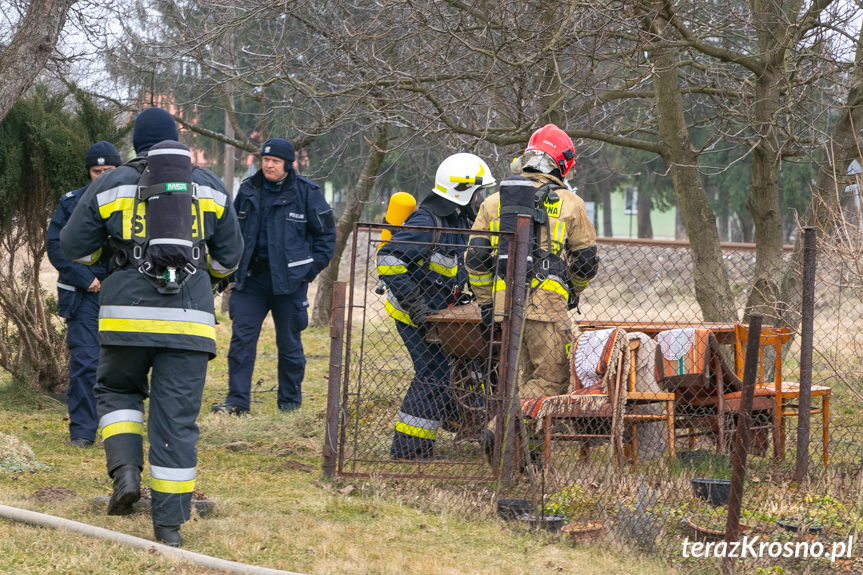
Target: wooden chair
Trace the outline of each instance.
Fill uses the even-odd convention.
[[[772,392],[775,403],[774,415],[776,432],[774,442],[774,456],[779,461],[784,460],[786,440],[786,418],[791,417],[799,417],[799,408],[800,386],[798,382],[784,381],[782,370],[783,345],[791,339],[793,331],[787,328],[762,327],[759,340],[759,357],[756,384],[756,389]],[[821,398],[821,406],[811,406],[810,414],[822,414],[823,463],[827,467],[829,460],[829,432],[831,387],[811,385],[811,398]],[[738,377],[742,377],[748,338],[748,327],[741,324],[735,324],[735,346],[736,370]],[[765,376],[765,363],[769,364],[769,355],[773,355],[773,378],[769,381]]]
[[[582,445],[582,457],[586,457],[591,446],[600,442],[611,441],[615,464],[620,465],[624,457],[624,437],[628,438],[628,451],[635,470],[638,464],[638,425],[653,422],[666,422],[669,456],[674,458],[674,394],[665,392],[639,390],[636,375],[637,358],[641,341],[635,334],[627,334],[620,328],[580,334],[570,355],[573,373],[571,393],[558,396],[525,399],[522,404],[523,413],[531,424],[537,425],[543,431],[544,462],[547,467],[550,463],[552,441],[579,441]],[[599,352],[587,359],[596,378],[587,381],[577,375],[581,371],[575,364],[575,358],[581,356],[589,338],[595,345],[597,337],[606,338]],[[659,406],[654,412],[645,410],[645,406]]]
[[[717,451],[724,452],[731,446],[730,431],[735,426],[742,402],[742,382],[725,363],[716,336],[708,329],[684,328],[660,332],[655,338],[658,344],[656,365],[660,387],[675,395],[675,426],[686,431],[685,435],[677,435],[677,439],[688,438],[690,450],[695,449],[696,437],[709,436],[715,440]],[[753,399],[753,420],[750,430],[753,445],[756,449],[766,447],[766,438],[771,430],[775,431],[773,412],[775,408],[772,392],[756,389]]]

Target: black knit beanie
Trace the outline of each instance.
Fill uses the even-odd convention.
[[[106,141],[99,141],[90,146],[85,156],[85,167],[88,172],[91,167],[104,165],[119,166],[123,163],[118,150],[110,143]]]
[[[135,123],[132,136],[133,147],[138,154],[147,151],[154,145],[165,140],[178,140],[178,132],[175,120],[165,109],[155,107],[145,109],[138,114]]]
[[[295,159],[295,154],[293,145],[288,140],[281,138],[271,138],[264,143],[261,149],[261,156],[272,156],[284,159],[286,163],[286,169],[291,167]]]

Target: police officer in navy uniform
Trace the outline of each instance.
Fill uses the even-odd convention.
[[[190,150],[177,141],[178,133],[173,117],[162,108],[147,108],[137,116],[132,137],[137,158],[101,177],[88,188],[59,237],[66,257],[87,263],[97,262],[104,244],[112,249],[112,271],[102,284],[99,317],[100,354],[95,395],[108,472],[115,485],[106,511],[110,515],[129,515],[139,497],[143,457],[144,400],[149,397],[148,432],[152,516],[155,539],[172,546],[181,545],[180,525],[189,519],[196,476],[198,428],[196,424],[209,360],[216,355],[214,306],[211,277],[226,277],[235,270],[242,253],[242,237],[233,207],[221,181],[210,171],[192,166]],[[175,269],[155,270],[147,265],[151,256],[173,243],[172,247],[188,247],[193,259]],[[170,221],[188,224],[178,229],[155,229]],[[184,209],[161,209],[182,201],[186,202]],[[161,179],[170,166],[176,178]],[[150,195],[160,185],[161,192]]]
[[[316,184],[297,173],[293,167],[295,152],[291,143],[282,137],[266,140],[261,149],[262,168],[240,185],[234,204],[243,232],[244,250],[230,298],[229,310],[232,321],[232,334],[228,356],[229,388],[225,402],[214,404],[211,411],[241,415],[249,412],[251,381],[255,363],[257,343],[264,318],[272,310],[278,353],[278,383],[277,406],[281,412],[291,412],[302,404],[301,387],[306,364],[300,332],[308,326],[308,285],[328,264],[334,252],[336,233],[333,212]]]
[[[69,192],[62,196],[48,227],[46,249],[49,260],[58,272],[58,314],[67,320],[67,344],[70,352],[69,371],[69,381],[66,394],[69,417],[70,445],[84,448],[92,445],[95,441],[98,421],[93,390],[96,380],[99,352],[98,329],[99,289],[107,274],[107,258],[102,258],[98,263],[89,266],[69,260],[63,253],[60,246],[60,232],[69,218],[89,185]],[[92,182],[101,174],[122,164],[120,154],[110,142],[100,141],[90,147],[85,156],[85,168],[89,178]]]

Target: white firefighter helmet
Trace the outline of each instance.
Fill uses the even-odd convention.
[[[457,153],[448,157],[441,163],[436,172],[434,193],[460,206],[465,206],[471,201],[477,189],[493,186],[496,182],[486,162],[474,154],[466,153]]]

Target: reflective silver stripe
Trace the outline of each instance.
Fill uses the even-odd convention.
[[[223,208],[226,205],[228,197],[226,194],[218,190],[208,186],[198,184],[196,190],[196,197],[199,199],[211,199]]]
[[[215,319],[214,314],[205,311],[176,308],[170,308],[135,306],[102,305],[100,309],[99,317],[103,319],[139,319],[192,322],[211,326],[215,326]]]
[[[196,478],[196,468],[172,468],[150,465],[150,475],[152,478],[171,481],[188,481]]]
[[[230,268],[226,267],[215,259],[210,257],[209,265],[212,270],[220,273],[225,272],[229,272],[234,271],[237,267]]]
[[[399,410],[398,417],[398,421],[407,425],[424,429],[433,430],[437,430],[440,424],[440,422],[409,415]]]
[[[58,288],[70,291],[76,291],[76,288],[73,286],[59,282],[56,283],[58,284],[56,284]]]
[[[430,259],[431,263],[439,264],[448,269],[452,269],[457,267],[458,261],[457,257],[453,256],[447,256],[443,254],[437,253],[433,253]]]
[[[191,151],[179,148],[161,148],[163,149],[150,150],[148,153],[148,157],[156,156],[161,155],[178,155],[187,157],[191,158]]]
[[[98,259],[97,252],[95,252],[72,260],[79,263],[88,264],[93,262]]]
[[[122,422],[127,422],[144,423],[144,413],[137,410],[125,409],[121,409],[106,414],[99,419],[99,427],[100,429],[112,424]]]
[[[97,194],[97,204],[101,207],[115,201],[119,198],[134,198],[137,191],[137,185],[121,185]]]
[[[307,259],[295,262],[293,262],[289,263],[287,267],[294,267],[302,265],[309,263],[311,263],[315,260],[312,258],[307,258]]]
[[[377,262],[377,266],[408,266],[405,262],[396,256],[392,255],[385,255],[378,258]]]
[[[149,245],[177,245],[189,247],[193,247],[194,243],[188,240],[166,238],[160,238],[156,239],[152,239],[149,241]]]

